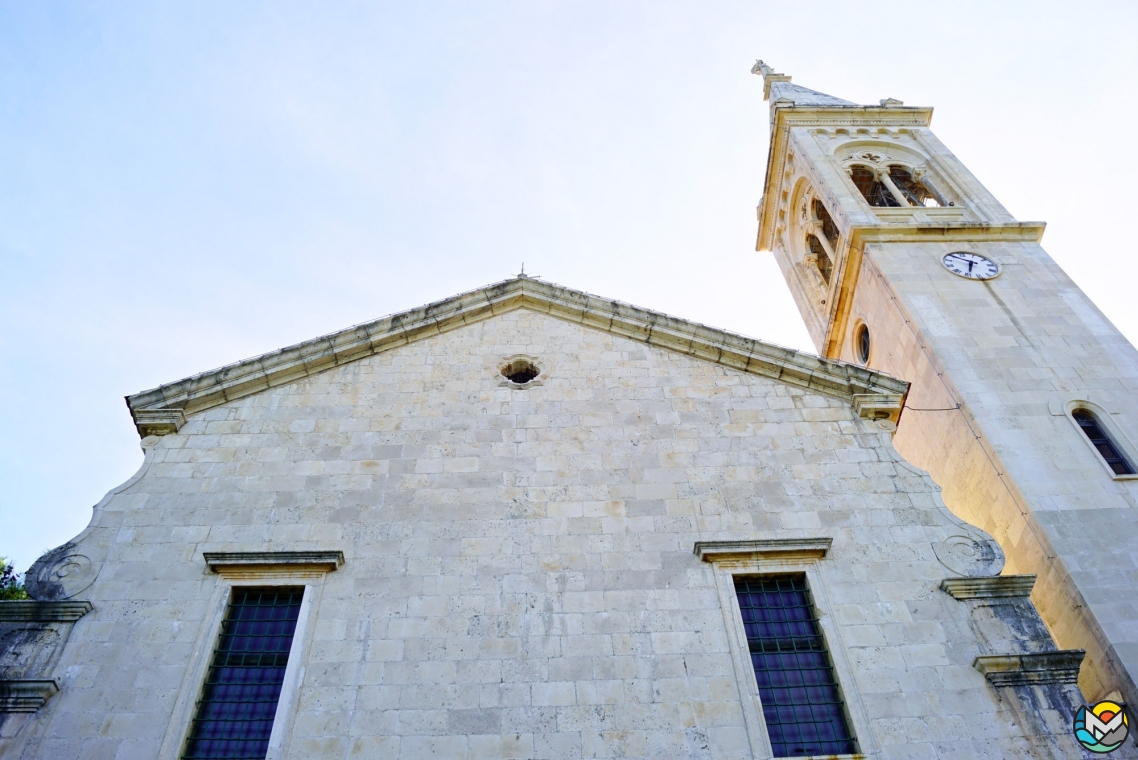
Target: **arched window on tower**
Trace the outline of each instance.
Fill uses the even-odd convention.
[[[1111,439],[1101,423],[1088,409],[1075,409],[1071,414],[1092,445],[1110,468],[1117,475],[1131,475],[1136,474],[1134,468],[1124,456],[1119,446]]]
[[[897,165],[889,165],[889,176],[893,183],[909,203],[916,206],[936,207],[942,205],[939,199],[921,182],[912,176],[911,172],[903,166]]]
[[[825,284],[828,285],[832,271],[833,263],[826,251],[822,243],[817,236],[810,233],[807,237],[807,242],[810,253],[809,256],[815,264]]]
[[[887,186],[878,177],[877,172],[867,166],[856,164],[850,167],[850,175],[856,187],[870,205],[876,207],[897,207],[903,205]]]
[[[837,249],[839,232],[836,226],[825,207],[820,200],[814,199],[812,205],[812,209],[815,219],[821,222],[821,230],[822,234],[830,244],[831,251]]]

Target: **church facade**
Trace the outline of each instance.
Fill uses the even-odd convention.
[[[991,426],[966,428],[985,396],[973,368],[1006,354],[958,358],[960,329],[945,303],[987,308],[960,283],[999,296],[1013,319],[1021,305],[998,289],[1038,263],[1076,316],[1089,314],[1037,245],[1038,227],[984,216],[998,210],[927,131],[928,109],[850,104],[797,86],[760,65],[772,103],[772,157],[760,219],[760,245],[777,256],[823,356],[815,357],[523,276],[128,397],[146,457],[138,473],[96,505],[89,529],[39,560],[27,574],[33,601],[0,603],[0,758],[770,758],[774,757],[1059,758],[1082,756],[1071,726],[1084,699],[1126,699],[1132,687],[1123,610],[1111,616],[1099,567],[1080,563],[1059,519],[1039,518]],[[1079,424],[1084,409],[1128,465],[1127,411],[1105,390],[1118,380],[1029,408],[1040,419],[1071,425],[1072,451],[1103,459],[1083,468],[1065,454],[1052,466],[1105,480],[1083,506],[1094,511],[1134,486]],[[975,255],[957,268],[996,263],[996,280],[960,276],[940,262],[958,250]],[[1000,497],[972,449],[979,446],[1014,491]],[[946,286],[920,267],[929,254],[949,279]],[[1114,757],[1136,756],[1130,741]]]

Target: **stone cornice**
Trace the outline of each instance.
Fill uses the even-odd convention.
[[[74,622],[92,610],[92,604],[88,601],[43,601],[22,600],[18,601],[0,601],[0,622]]]
[[[185,422],[185,416],[183,410],[178,408],[164,408],[160,409],[145,409],[133,410],[133,415],[137,429],[140,435],[144,437],[148,435],[163,435],[177,432]]]
[[[227,570],[242,570],[264,568],[282,568],[292,570],[329,572],[334,571],[344,563],[343,551],[333,550],[331,551],[261,551],[239,552],[204,552],[203,557],[208,567],[215,572],[223,572]]]
[[[890,394],[877,393],[873,394],[854,394],[852,401],[853,409],[858,416],[864,419],[887,419],[897,423],[904,403],[904,396],[900,394]]]
[[[832,538],[817,538],[766,539],[731,541],[699,541],[694,544],[693,553],[705,562],[734,561],[823,559],[832,545]]]
[[[984,675],[993,686],[1020,686],[1062,683],[1077,683],[1080,667],[1085,655],[1085,650],[1060,650],[1060,651],[1013,655],[977,656],[973,663],[973,667]]]
[[[59,691],[57,682],[52,679],[6,679],[0,681],[0,714],[7,713],[34,713],[45,704],[48,699]]]
[[[146,423],[158,413],[177,412],[186,416],[370,356],[517,309],[524,308],[656,346],[850,401],[855,394],[906,394],[909,384],[875,371],[822,358],[619,302],[526,277],[519,277],[429,305],[367,323],[127,397],[127,402],[141,435],[162,433]]]
[[[1030,597],[1037,575],[1007,575],[1003,576],[945,578],[940,585],[940,589],[959,600],[997,598]]]
[[[927,127],[932,123],[933,107],[852,105],[785,105],[777,102],[772,104],[772,123],[775,128],[818,125],[871,126]]]
[[[928,242],[951,241],[968,242],[997,240],[1001,241],[1040,242],[1047,225],[1043,222],[1013,222],[999,223],[960,221],[939,222],[912,222],[898,223],[890,222],[877,225],[852,227],[850,235],[852,247],[860,248],[867,243],[882,242]]]

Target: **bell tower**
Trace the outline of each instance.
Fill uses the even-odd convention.
[[[1040,246],[1044,223],[1016,221],[929,129],[933,110],[886,98],[876,105],[860,105],[802,87],[760,61],[751,71],[764,77],[764,96],[770,103],[771,139],[756,249],[774,254],[820,355],[867,366],[912,382],[893,441],[903,456],[935,477],[951,510],[996,537],[1008,557],[1004,573],[1037,574],[1032,598],[1061,648],[1087,650],[1078,684],[1092,701],[1117,692],[1132,705],[1138,702],[1138,446],[1138,353]]]

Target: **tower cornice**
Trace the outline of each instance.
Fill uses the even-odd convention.
[[[976,241],[999,241],[1040,242],[1046,227],[1046,222],[1021,222],[997,223],[962,221],[939,222],[914,221],[907,223],[885,223],[881,225],[864,225],[851,227],[850,232],[851,245],[858,248],[869,242],[927,242],[931,240]],[[927,210],[914,207],[914,211]]]

